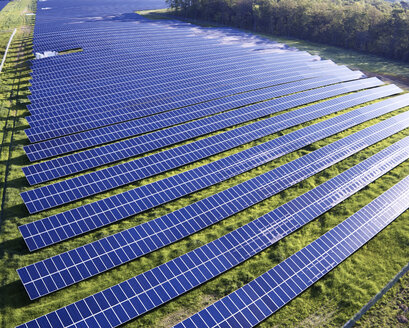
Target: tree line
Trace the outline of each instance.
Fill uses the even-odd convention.
[[[381,0],[167,0],[168,4],[173,8],[176,14],[189,18],[210,21],[264,33],[298,38],[370,53],[409,62],[409,4],[403,1],[393,3]]]

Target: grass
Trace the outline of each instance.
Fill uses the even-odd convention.
[[[21,17],[15,22],[20,28],[12,47],[7,65],[1,77],[2,82],[0,103],[1,117],[1,173],[2,209],[0,227],[0,309],[1,327],[12,327],[71,303],[134,276],[206,243],[266,213],[318,185],[407,135],[409,130],[403,131],[351,157],[275,196],[190,237],[134,261],[33,302],[29,300],[17,276],[16,269],[157,217],[261,174],[359,130],[408,109],[403,109],[368,122],[271,162],[227,181],[125,220],[34,253],[29,253],[17,229],[18,225],[26,223],[148,183],[210,162],[327,118],[333,115],[298,126],[187,166],[84,200],[42,213],[29,216],[19,196],[20,192],[30,189],[21,170],[22,167],[29,164],[22,147],[29,143],[23,131],[28,126],[24,116],[28,115],[26,108],[30,68],[23,62],[30,57],[30,43],[23,44],[30,34],[28,16],[21,16],[24,11],[33,9],[34,2],[30,0],[9,3],[7,14]],[[358,252],[288,305],[260,325],[264,327],[338,327],[355,313],[405,265],[409,256],[409,229],[406,223],[409,216],[406,212]],[[129,323],[125,327],[168,327],[227,294],[258,276],[320,236],[409,174],[409,165],[402,164],[363,190],[342,203],[326,214],[241,265],[200,287],[146,315]],[[0,12],[0,30],[4,21]]]
[[[409,304],[409,275],[405,274],[393,288],[386,293],[381,300],[376,303],[355,326],[364,328],[375,327],[407,327],[407,324],[401,323],[398,322],[397,318],[400,314],[408,317],[408,313],[403,310],[400,306]]]

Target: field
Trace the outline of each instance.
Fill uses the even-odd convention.
[[[409,275],[407,274],[399,280],[389,292],[384,295],[382,299],[375,304],[357,324],[358,327],[404,327],[408,324],[398,322],[398,317],[403,316],[407,317],[407,310],[404,306],[408,304],[409,296]]]
[[[29,143],[23,131],[29,126],[23,117],[29,114],[26,109],[30,68],[24,61],[30,58],[31,17],[24,14],[33,10],[34,0],[22,0],[8,4],[5,11],[0,13],[0,30],[9,30],[15,27],[20,27],[9,56],[8,62],[1,76],[0,108],[1,112],[1,191],[0,276],[2,280],[0,288],[0,314],[2,327],[12,327],[85,297],[145,271],[206,243],[250,221],[327,180],[409,134],[409,128],[361,152],[277,195],[245,211],[179,242],[105,273],[33,302],[29,300],[17,276],[16,269],[157,217],[261,174],[341,138],[408,109],[404,109],[371,121],[319,142],[220,184],[96,231],[33,253],[29,253],[17,229],[18,225],[26,223],[148,183],[204,164],[272,139],[280,135],[326,119],[330,116],[275,134],[252,143],[179,169],[62,207],[30,216],[21,200],[19,192],[30,189],[20,168],[29,164],[22,147]],[[387,283],[408,261],[409,253],[408,211],[364,247],[298,298],[263,323],[260,327],[338,327],[344,323]],[[404,163],[318,219],[248,261],[197,289],[130,323],[125,327],[168,327],[248,282],[306,245],[339,223],[403,178],[409,174],[409,166]],[[393,62],[378,59],[374,57],[292,40],[280,39],[281,42],[306,50],[376,75],[384,75],[404,82],[409,76],[409,67]],[[380,324],[383,311],[372,313]],[[17,17],[10,20],[6,17]]]

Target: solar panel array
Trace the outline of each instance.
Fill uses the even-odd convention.
[[[201,104],[184,108],[179,111],[187,117],[183,120],[175,118],[175,111],[163,113],[175,119],[172,125],[180,124],[195,119],[193,114],[195,109],[199,109],[197,116],[202,119],[157,132],[146,136],[146,140],[132,139],[135,145],[146,143],[151,140],[160,140],[162,137],[167,139],[171,136],[176,133],[188,132],[190,138],[197,135],[192,131],[199,126],[213,125],[221,120],[226,121],[225,125],[207,129],[210,132],[217,128],[222,129],[233,122],[242,123],[238,116],[249,113],[256,115],[258,108],[265,109],[270,109],[278,102],[273,100],[268,101],[265,99],[283,96],[291,93],[303,91],[309,88],[322,86],[328,84],[328,79],[325,81],[314,79],[312,80],[306,80],[304,83],[296,82],[290,85],[285,84],[275,87],[280,91],[272,92],[271,88],[260,90],[207,102],[205,105]],[[25,150],[30,160],[34,161],[83,149],[98,145],[115,141],[150,131],[139,131],[142,119],[135,121],[130,121],[101,129],[95,129],[88,132],[80,133],[75,135],[34,144],[25,147]],[[143,118],[151,124],[155,124],[154,130],[161,128],[157,115]],[[233,108],[245,106],[256,103],[260,101],[267,101],[263,105],[251,105],[243,109],[229,110]],[[305,93],[297,94],[297,99],[304,97],[306,98],[313,93],[311,91]],[[367,85],[359,81],[349,83],[358,86],[362,89]],[[124,148],[123,143],[115,143],[117,148]],[[258,116],[244,117],[243,120],[248,120]],[[172,143],[181,142],[177,139],[173,139]],[[211,117],[205,117],[222,112],[225,112]],[[332,82],[340,82],[336,79],[332,78]],[[289,98],[280,98],[280,101],[286,100]],[[332,89],[340,87],[336,84]],[[376,84],[369,84],[369,86],[375,86]],[[77,161],[83,160],[77,157]],[[160,127],[155,127],[157,123]],[[350,76],[344,78],[347,80]],[[162,147],[158,145],[155,147]],[[257,115],[263,115],[263,113]]]
[[[21,194],[30,212],[36,212],[80,198],[137,180],[150,175],[157,174],[178,166],[213,155],[258,138],[267,135],[267,129],[274,127],[276,131],[325,115],[333,113],[335,109],[339,110],[368,101],[380,98],[398,92],[397,88],[392,86],[366,91],[316,105],[308,106],[308,110],[302,109],[290,114],[285,114],[261,121],[192,143],[124,164],[119,165],[77,178],[68,180]],[[153,167],[152,163],[164,163],[164,167]],[[180,154],[189,154],[188,158],[182,159]],[[403,98],[394,99],[391,103],[399,102]],[[300,120],[295,121],[297,114],[301,115]],[[292,125],[285,124],[292,118]],[[323,111],[323,106],[328,106],[327,111]],[[275,106],[276,110],[286,106]],[[312,116],[315,111],[318,116]],[[199,124],[198,129],[204,126]],[[39,176],[45,173],[41,172]],[[53,172],[58,169],[54,168]]]
[[[271,213],[215,241],[153,269],[110,288],[18,327],[41,326],[50,321],[60,326],[81,325],[104,327],[114,327],[130,320],[201,284],[274,243],[288,233],[312,219],[337,203],[337,196],[331,195],[322,203],[311,203],[317,207],[317,214],[308,207],[310,198],[298,199],[304,208],[310,209],[302,213],[307,216],[298,216],[299,222],[290,216],[297,212],[287,205],[277,208],[276,213]],[[240,324],[249,320],[246,325],[239,325],[234,321],[232,326],[245,327],[254,325],[289,301],[358,249],[409,207],[409,176],[354,215],[267,273],[227,297],[240,296],[232,299],[223,299],[197,315],[182,323],[181,327],[217,326],[219,322],[229,319],[236,309],[247,309],[244,314],[237,310]],[[385,157],[381,157],[374,170],[378,170]],[[324,184],[311,191],[310,196],[320,188],[325,191]],[[274,224],[272,218],[285,221]],[[406,159],[408,154],[408,139],[406,139]],[[254,307],[253,303],[261,298],[258,306]],[[354,167],[346,172],[350,173],[358,168]],[[365,179],[357,183],[359,189]],[[369,164],[374,157],[362,163]],[[271,311],[263,312],[267,305]],[[401,145],[394,149],[399,152]],[[344,178],[349,178],[348,174],[344,173]],[[341,180],[341,184],[345,184],[345,180]],[[336,179],[328,181],[334,183]],[[404,155],[401,160],[406,160]],[[278,217],[272,216],[277,213]]]
[[[297,183],[370,145],[379,141],[409,126],[409,113],[404,113],[365,129],[264,174],[162,217],[76,249],[18,270],[18,272],[31,298],[34,299],[129,261],[165,246],[239,212]],[[407,158],[409,154],[409,137],[373,157],[388,167],[393,167]],[[370,170],[366,169],[367,161],[357,166],[366,168],[358,173],[371,174]],[[383,154],[391,152],[400,159],[395,161]],[[254,239],[261,236],[258,232],[249,235]],[[382,172],[377,164],[374,174],[378,174]],[[343,183],[354,180],[340,179]],[[332,200],[332,193],[325,193]],[[352,172],[357,173],[355,168]]]
[[[409,176],[401,181],[362,209],[322,236],[272,269],[241,288],[179,324],[174,328],[205,327],[252,327],[259,323],[300,294],[368,242],[401,214],[409,208]]]
[[[104,111],[100,108],[96,109],[86,109],[78,113],[67,113],[63,110],[57,111],[50,113],[29,116],[28,120],[31,126],[41,130],[38,126],[46,124],[51,125],[59,124],[60,127],[66,127],[70,125],[72,120],[73,125],[85,124],[92,119],[96,120],[95,127],[111,124],[155,114],[175,108],[191,105],[236,93],[250,90],[270,86],[275,84],[295,81],[318,76],[317,72],[306,72],[302,74],[298,73],[296,76],[287,73],[277,76],[278,80],[276,83],[271,82],[271,75],[263,76],[259,76],[255,79],[251,81],[247,81],[246,87],[243,87],[241,82],[230,83],[228,87],[222,87],[214,88],[203,93],[188,93],[181,96],[169,98],[160,102],[148,103],[128,106],[125,108],[113,109]],[[57,118],[60,123],[56,123]]]
[[[188,165],[196,166],[163,179],[72,208],[19,226],[23,239],[31,252],[116,222],[237,176],[314,143],[366,122],[409,106],[409,96],[399,88],[304,52],[230,28],[205,28],[174,20],[151,21],[135,14],[135,10],[159,8],[165,4],[162,0],[126,0],[119,2],[103,0],[38,1],[33,42],[34,53],[41,57],[52,51],[66,54],[32,60],[29,128],[25,131],[30,143],[23,148],[32,164],[22,168],[29,184],[38,186],[21,194],[29,213],[38,213]],[[409,138],[405,138],[304,194],[218,239],[124,282],[27,323],[20,327],[115,327],[153,309],[241,263],[318,217],[409,158]],[[158,218],[19,269],[18,274],[30,298],[36,299],[150,253],[219,222],[276,194],[364,149],[409,127],[409,112],[403,112],[345,137],[274,169]],[[404,188],[409,181],[405,179],[396,186],[340,225],[253,282],[183,322],[177,327],[252,326],[278,309],[346,258],[407,208]],[[221,158],[206,164],[195,163],[218,154]],[[269,141],[257,141],[278,132],[279,136]],[[380,209],[375,217],[365,216],[374,208]],[[346,245],[344,237],[354,242]],[[243,146],[230,154],[222,154]]]
[[[257,152],[260,148],[267,152],[273,141],[250,149],[243,159],[241,152],[233,156],[233,162],[229,156],[223,160],[209,164],[141,187],[124,192],[120,194],[69,210],[19,227],[21,233],[30,250],[35,250],[112,223],[204,188],[242,172],[247,163],[254,163],[253,167],[263,163],[263,156],[266,156],[264,162],[274,158],[274,152],[258,155],[250,155],[253,151]],[[409,98],[409,95],[405,95],[367,106],[334,118],[331,122],[321,123],[319,127],[314,125],[290,134],[289,141],[296,137],[298,142],[305,132],[313,130],[319,136],[318,140],[341,131],[355,125],[405,106]],[[291,151],[299,148],[291,149],[288,144],[284,144],[284,149]],[[306,134],[310,139],[310,134]],[[236,166],[231,165],[236,162]]]

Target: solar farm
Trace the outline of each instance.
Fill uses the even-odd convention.
[[[307,327],[306,318],[323,309],[334,314],[333,326],[340,326],[370,299],[357,297],[361,288],[372,296],[407,263],[409,238],[407,225],[409,201],[409,94],[398,86],[278,42],[232,28],[200,26],[176,19],[150,20],[135,11],[166,7],[163,0],[45,0],[36,2],[33,32],[20,38],[31,46],[25,100],[20,100],[13,127],[11,157],[3,192],[1,240],[2,312],[2,326],[23,328],[54,327],[175,327],[179,328],[222,327]],[[8,173],[17,178],[7,181]],[[367,267],[366,275],[358,274]]]

